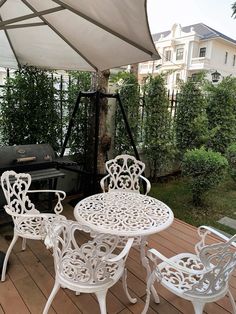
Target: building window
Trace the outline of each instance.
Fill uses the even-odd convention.
[[[226,52],[225,55],[225,62],[223,63],[227,64],[228,54],[228,52]]]
[[[233,66],[235,66],[236,59],[236,55],[233,55]]]
[[[206,55],[206,47],[202,47],[204,48],[200,48],[199,57],[205,57]]]
[[[171,59],[171,50],[166,50],[165,53],[165,61],[170,61]]]
[[[176,60],[183,60],[183,58],[184,48],[178,48],[176,51]]]

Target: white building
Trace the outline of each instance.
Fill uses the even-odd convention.
[[[139,64],[139,78],[141,82],[149,74],[154,75],[158,73],[166,73],[166,85],[168,90],[172,91],[177,89],[177,84],[179,79],[184,80],[198,72],[204,70],[208,71],[207,74],[208,79],[211,80],[211,74],[216,71],[220,73],[222,77],[231,75],[236,77],[236,41],[202,23],[194,24],[182,28],[180,24],[174,24],[171,30],[159,33],[153,35],[153,39],[157,49],[161,57],[161,60],[155,61],[151,61]]]

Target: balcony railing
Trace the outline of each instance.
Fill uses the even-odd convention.
[[[190,68],[193,69],[202,69],[208,66],[209,66],[210,62],[210,59],[205,57],[194,57],[196,58],[192,58],[190,64]]]

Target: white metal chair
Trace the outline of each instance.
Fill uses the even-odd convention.
[[[105,166],[108,173],[105,177],[101,179],[100,184],[104,193],[107,187],[108,191],[117,190],[128,191],[133,192],[140,193],[140,179],[144,180],[146,185],[145,194],[149,192],[151,187],[150,183],[148,179],[141,175],[145,168],[145,164],[134,157],[129,155],[119,155],[112,159],[106,162]]]
[[[195,245],[196,254],[185,253],[179,254],[170,258],[167,258],[155,249],[150,249],[148,252],[149,259],[154,262],[155,267],[148,280],[147,285],[147,295],[146,304],[142,314],[146,313],[148,309],[150,300],[150,288],[157,279],[163,286],[176,295],[192,302],[196,314],[201,314],[206,303],[214,302],[228,294],[233,309],[232,313],[236,314],[236,308],[234,299],[229,289],[229,280],[232,273],[236,266],[236,239],[236,235],[229,239],[214,229],[206,226],[201,226],[197,231],[202,240]],[[223,242],[216,242],[213,244],[208,244],[207,235],[211,233],[218,236]],[[158,259],[163,262],[157,263]]]
[[[65,216],[59,215],[63,209],[61,201],[66,197],[65,192],[57,190],[29,190],[31,182],[31,178],[30,174],[22,173],[17,174],[15,171],[5,171],[1,177],[1,184],[7,203],[4,207],[7,213],[12,216],[14,227],[14,235],[10,245],[5,256],[1,276],[1,281],[5,281],[6,268],[11,251],[19,236],[23,239],[22,244],[22,250],[26,249],[26,239],[44,240],[46,233],[45,224],[51,222],[55,219],[65,219]],[[57,196],[57,202],[54,208],[55,214],[45,213],[40,213],[30,199],[28,194],[35,193],[42,193],[40,192],[55,193]]]
[[[117,255],[114,251],[117,247],[119,240],[117,236],[105,234],[99,234],[92,240],[79,246],[79,236],[78,232],[82,229],[89,232],[88,228],[84,229],[78,222],[69,221],[55,222],[50,226],[45,241],[45,245],[49,248],[53,247],[53,252],[55,271],[55,283],[44,309],[43,314],[47,313],[54,298],[60,287],[69,289],[77,293],[95,293],[99,303],[101,314],[106,314],[106,296],[108,289],[112,286],[123,276],[123,286],[128,299],[132,300],[128,293],[126,281],[125,261],[133,242],[132,237],[128,240],[123,250]]]

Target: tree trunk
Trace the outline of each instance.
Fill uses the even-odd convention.
[[[107,151],[109,150],[110,146],[111,140],[110,136],[108,136],[106,128],[106,122],[108,107],[108,102],[107,98],[100,98],[99,101],[100,110],[99,113],[99,125],[98,146],[97,169],[98,174],[104,174],[105,170],[105,164]],[[92,80],[92,85],[94,90],[105,93],[109,92],[108,91],[108,83],[110,72],[109,70],[101,72],[94,73]],[[95,115],[96,107],[93,111],[94,115],[93,122],[91,126],[91,133],[93,133],[93,141],[91,141],[92,145],[90,152],[90,158],[88,158],[87,163],[91,170],[91,165],[93,165],[93,159],[95,155],[94,148],[95,139],[94,135],[95,125]]]
[[[139,64],[137,62],[136,64],[132,64],[130,69],[130,73],[134,74],[134,75],[138,81],[138,68]]]

